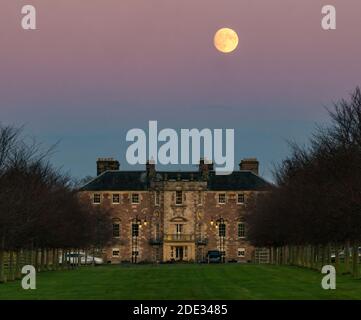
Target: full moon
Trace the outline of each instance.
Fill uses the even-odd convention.
[[[229,53],[233,51],[237,48],[239,40],[238,37],[237,33],[232,29],[228,28],[222,28],[217,31],[214,37],[214,44],[217,50],[218,50],[223,53]]]

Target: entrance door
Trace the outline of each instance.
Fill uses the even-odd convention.
[[[176,260],[179,261],[183,261],[183,247],[181,246],[177,246],[176,249]]]

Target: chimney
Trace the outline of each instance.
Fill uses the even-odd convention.
[[[242,159],[239,165],[241,171],[244,170],[251,171],[257,175],[258,175],[259,171],[259,161],[256,159],[258,158],[244,158],[246,159]]]
[[[209,171],[213,171],[213,163],[210,161],[206,159],[201,158],[199,164],[199,172],[202,174],[203,178],[208,178]]]
[[[112,158],[98,158],[97,161],[97,175],[99,175],[106,171],[111,170],[119,170],[120,165],[118,161]]]
[[[155,162],[152,160],[148,160],[146,164],[146,167],[147,177],[151,178],[155,177],[156,171],[155,166]]]

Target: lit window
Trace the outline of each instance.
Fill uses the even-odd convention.
[[[243,204],[244,202],[244,198],[245,200],[244,195],[243,193],[239,193],[237,199],[237,203],[239,204]]]
[[[113,204],[119,204],[120,202],[120,195],[118,194],[113,194],[112,200]]]
[[[245,224],[243,223],[238,223],[238,238],[244,238],[245,236]]]
[[[120,224],[118,222],[114,222],[113,225],[113,237],[118,238],[120,237]]]
[[[226,227],[225,223],[220,223],[219,226],[219,236],[221,237],[225,237],[226,235]]]
[[[225,204],[226,202],[226,194],[224,193],[220,193],[218,196],[218,200],[219,204]]]
[[[100,204],[101,200],[101,195],[99,194],[94,194],[93,197],[93,203],[96,204]]]
[[[183,196],[182,191],[176,191],[176,205],[181,205],[183,202]]]
[[[117,248],[113,248],[112,252],[112,256],[115,257],[119,257],[120,253],[119,249]]]
[[[238,254],[238,257],[245,257],[245,251],[246,253],[245,248],[238,248],[238,252],[237,250]]]
[[[139,194],[137,193],[133,193],[132,195],[132,199],[131,199],[133,204],[138,204],[139,202]]]

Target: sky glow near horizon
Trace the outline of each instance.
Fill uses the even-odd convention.
[[[205,0],[191,1],[141,0],[137,1],[95,0],[90,3],[79,0],[30,1],[37,9],[37,31],[23,31],[20,26],[22,1],[3,0],[0,6],[0,122],[6,124],[25,125],[26,133],[49,145],[61,140],[52,161],[76,177],[95,175],[95,158],[112,156],[120,160],[122,169],[131,169],[125,162],[126,130],[133,128],[147,128],[148,120],[157,120],[161,128],[235,128],[235,163],[244,157],[257,157],[261,163],[261,173],[270,180],[272,165],[279,162],[288,152],[286,139],[305,142],[316,122],[327,122],[326,106],[331,106],[332,102],[345,97],[361,82],[361,43],[359,39],[361,27],[361,2],[356,0],[307,0],[303,1],[265,0]],[[214,48],[213,39],[215,32],[221,27],[230,27],[238,33],[239,41],[237,49],[230,54],[222,54]],[[333,4],[337,10],[337,31],[324,31],[321,27],[321,7],[327,4]]]

